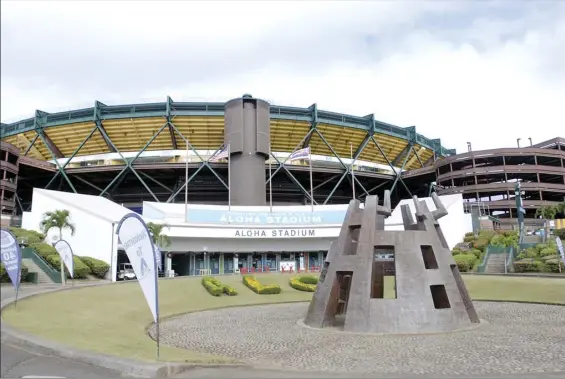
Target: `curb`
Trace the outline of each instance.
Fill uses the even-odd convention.
[[[123,358],[76,349],[23,332],[12,327],[3,322],[0,314],[0,320],[2,320],[0,327],[1,335],[1,342],[21,347],[38,354],[55,356],[114,370],[126,375],[131,376],[154,378],[163,378],[174,375],[191,369],[204,367],[207,368],[214,368],[218,367],[231,368],[250,367],[247,365],[202,365],[164,362],[162,363],[152,363]],[[99,286],[111,283],[99,283],[80,286],[57,288],[49,288],[32,293],[20,293],[19,300],[49,293],[54,292],[69,290],[91,286]],[[0,309],[2,310],[16,301],[14,297],[1,302]]]
[[[528,278],[526,277],[537,278],[542,278],[561,279],[565,279],[565,274],[560,274],[538,273],[534,273],[530,274],[524,273],[489,273],[467,272],[460,272],[464,276],[488,276],[511,277],[521,277]]]

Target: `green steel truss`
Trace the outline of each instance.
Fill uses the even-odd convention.
[[[180,133],[174,123],[175,116],[224,116],[224,103],[193,103],[175,102],[168,96],[165,103],[108,106],[96,100],[93,108],[51,114],[37,110],[34,117],[14,123],[0,125],[2,138],[31,131],[36,134],[22,155],[27,155],[37,140],[41,140],[47,148],[57,167],[57,171],[45,188],[50,188],[57,178],[66,182],[73,192],[77,192],[66,171],[66,167],[95,133],[100,133],[110,152],[117,153],[124,163],[123,168],[105,188],[100,188],[78,176],[72,177],[98,190],[100,196],[111,196],[111,189],[119,185],[129,171],[134,175],[155,201],[160,201],[143,178],[154,183],[171,193],[166,202],[172,202],[203,169],[208,168],[227,190],[227,181],[195,150],[187,137]],[[367,190],[356,177],[350,174],[355,162],[367,146],[374,145],[393,171],[391,191],[400,183],[410,195],[412,193],[401,177],[401,172],[405,167],[412,152],[423,168],[440,157],[453,155],[457,152],[453,149],[444,149],[439,139],[429,139],[417,133],[415,126],[403,128],[377,121],[373,115],[359,117],[318,110],[316,103],[308,108],[271,106],[271,119],[280,119],[306,121],[310,123],[310,129],[293,151],[308,146],[313,135],[317,134],[339,162],[343,170],[329,195],[324,199],[313,199],[316,204],[327,204],[346,177],[351,187],[353,179],[360,192],[360,198],[370,195],[388,182],[384,182]],[[135,169],[134,163],[162,132],[168,133],[174,149],[190,149],[200,160],[200,165],[189,177],[187,182],[175,188],[170,188],[142,171]],[[146,143],[133,159],[126,159],[118,149],[104,129],[104,119],[163,117],[163,125]],[[366,130],[366,134],[361,144],[354,149],[353,162],[349,165],[344,162],[317,127],[321,123]],[[56,159],[64,156],[45,132],[46,129],[79,122],[94,122],[94,127],[65,163],[61,165]],[[400,155],[391,159],[386,155],[374,136],[377,133],[404,139],[408,143]],[[299,181],[283,161],[272,155],[276,163],[266,185],[280,170],[295,183],[308,201],[312,201],[310,193]],[[426,162],[422,162],[416,150],[415,145],[423,146],[433,151],[433,156]],[[315,189],[327,184],[337,177],[333,177],[318,185]]]

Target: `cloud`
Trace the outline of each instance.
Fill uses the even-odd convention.
[[[402,126],[416,125],[418,132],[430,138],[441,138],[444,146],[465,150],[467,140],[477,149],[514,145],[516,138],[533,138],[535,143],[565,133],[565,4],[560,2],[439,2],[435,1],[371,2],[179,2],[119,2],[34,2],[21,2],[2,2],[1,111],[3,123],[31,116],[36,108],[51,112],[94,105],[94,99],[109,104],[165,100],[167,94],[177,101],[222,101],[248,93],[281,105],[308,106],[315,102],[323,109],[358,115],[373,113],[377,119]]]

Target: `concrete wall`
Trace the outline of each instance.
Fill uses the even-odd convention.
[[[76,229],[74,236],[68,230],[63,230],[62,236],[71,246],[75,255],[80,256],[88,256],[102,260],[111,265],[111,269],[108,276],[115,278],[118,238],[114,231],[115,227],[120,220],[129,210],[109,200],[102,197],[46,190],[35,188],[33,194],[31,212],[24,212],[22,219],[22,228],[41,231],[39,225],[45,212],[59,210],[68,210],[72,221]],[[58,240],[59,231],[52,229],[47,236],[47,242],[52,243]]]

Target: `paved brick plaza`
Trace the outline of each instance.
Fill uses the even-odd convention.
[[[480,317],[488,322],[473,330],[434,335],[398,336],[354,335],[341,332],[311,329],[301,326],[298,321],[304,317],[308,305],[304,303],[232,308],[188,314],[163,322],[161,328],[161,343],[188,349],[232,357],[257,365],[321,371],[347,371],[354,373],[473,375],[536,372],[565,370],[565,307],[527,304],[475,302]]]

